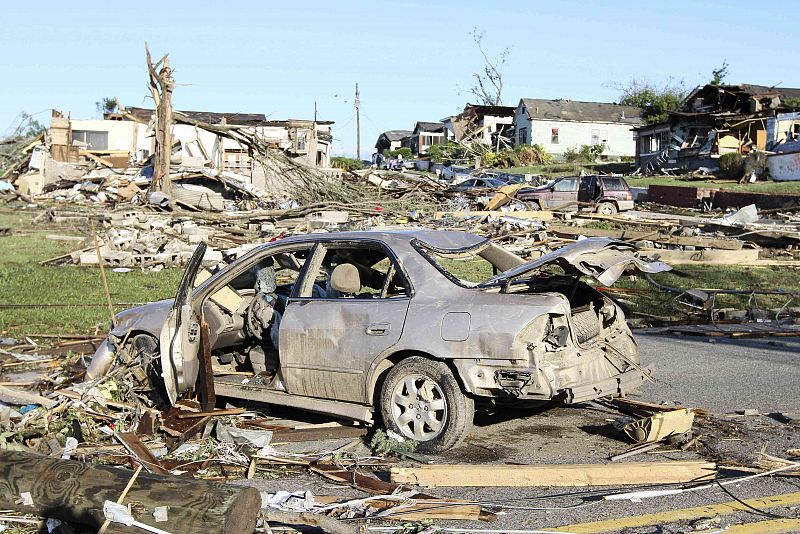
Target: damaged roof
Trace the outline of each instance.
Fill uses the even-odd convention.
[[[628,106],[611,103],[577,101],[565,99],[557,99],[553,100],[522,98],[518,106],[524,108],[532,119],[597,122],[618,122],[634,124],[638,124],[642,122],[640,109],[633,106]]]
[[[418,121],[415,126],[414,131],[435,132],[444,132],[444,125],[440,122],[436,122]]]
[[[382,133],[381,136],[383,136],[390,141],[400,141],[411,136],[413,132],[406,130],[389,130]]]
[[[226,113],[177,110],[181,113],[194,120],[213,124],[220,124],[224,121],[227,125],[246,126],[291,126],[295,124],[309,125],[314,123],[324,125],[331,125],[334,121],[315,121],[300,119],[276,120],[268,120],[265,114],[257,113]],[[125,110],[128,115],[141,122],[149,122],[156,111],[152,109],[133,107],[126,107]]]

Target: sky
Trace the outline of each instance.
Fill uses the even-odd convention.
[[[556,98],[608,102],[616,101],[620,93],[613,86],[636,79],[658,84],[681,81],[689,88],[710,81],[712,70],[727,60],[729,68],[725,82],[800,87],[800,74],[796,26],[800,11],[800,2],[772,2],[767,6],[742,1],[710,2],[535,1],[473,2],[455,0],[398,2],[341,0],[331,2],[157,1],[142,0],[117,6],[112,2],[41,0],[9,3],[3,7],[3,30],[0,34],[2,76],[0,86],[0,135],[11,132],[23,110],[47,125],[52,107],[77,118],[99,118],[95,103],[103,97],[117,97],[124,106],[153,107],[148,94],[144,46],[146,40],[154,57],[169,53],[177,86],[173,97],[175,109],[266,114],[270,119],[313,118],[315,102],[320,120],[333,120],[333,155],[356,155],[355,83],[361,90],[361,157],[368,160],[378,135],[388,129],[412,129],[416,121],[436,121],[460,111],[472,99],[467,91],[484,63],[470,35],[475,27],[484,33],[483,46],[492,57],[509,48],[504,74],[503,104],[515,106],[521,98]]]

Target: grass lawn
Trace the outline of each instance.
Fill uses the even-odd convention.
[[[653,275],[653,279],[662,285],[684,289],[696,288],[704,289],[762,290],[782,290],[788,293],[800,293],[800,278],[796,269],[788,267],[693,266],[677,265],[673,271]],[[671,315],[675,312],[665,304],[676,295],[652,286],[643,276],[632,277],[624,276],[613,286],[625,289],[633,289],[635,293],[616,296],[633,303],[630,310],[661,316]],[[750,305],[765,308],[777,308],[789,303],[789,306],[800,306],[800,299],[793,299],[788,295],[755,295]],[[746,309],[750,295],[718,295],[717,300],[717,308],[729,307],[739,309]]]
[[[40,266],[40,261],[81,248],[83,243],[49,240],[44,237],[49,234],[70,235],[83,235],[80,229],[68,226],[32,225],[32,219],[36,213],[6,211],[0,212],[0,227],[10,227],[14,230],[12,236],[0,236],[0,336],[19,338],[33,334],[92,334],[98,324],[102,334],[107,330],[110,318],[98,269],[70,265],[56,266]],[[118,311],[130,306],[122,303],[141,303],[173,297],[183,270],[177,269],[148,272],[113,273],[110,269],[106,271],[111,295]],[[44,304],[58,304],[58,307],[43,307]],[[9,308],[2,305],[27,305]]]
[[[724,189],[736,191],[783,194],[800,194],[800,181],[788,182],[761,181],[751,184],[740,184],[734,180],[712,179],[692,179],[688,177],[656,176],[638,177],[626,176],[625,179],[631,187],[647,187],[652,184],[660,185],[681,186]]]

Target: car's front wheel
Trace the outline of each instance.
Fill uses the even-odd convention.
[[[454,447],[465,437],[472,425],[474,413],[474,401],[464,394],[452,373],[446,364],[418,356],[414,356],[405,359],[393,367],[388,374],[381,390],[380,407],[385,427],[404,437],[418,442],[417,450],[424,452],[440,452]]]

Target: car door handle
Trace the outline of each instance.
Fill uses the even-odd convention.
[[[389,323],[376,323],[368,326],[365,331],[367,335],[378,336],[382,336],[386,335],[390,332],[391,326]]]

